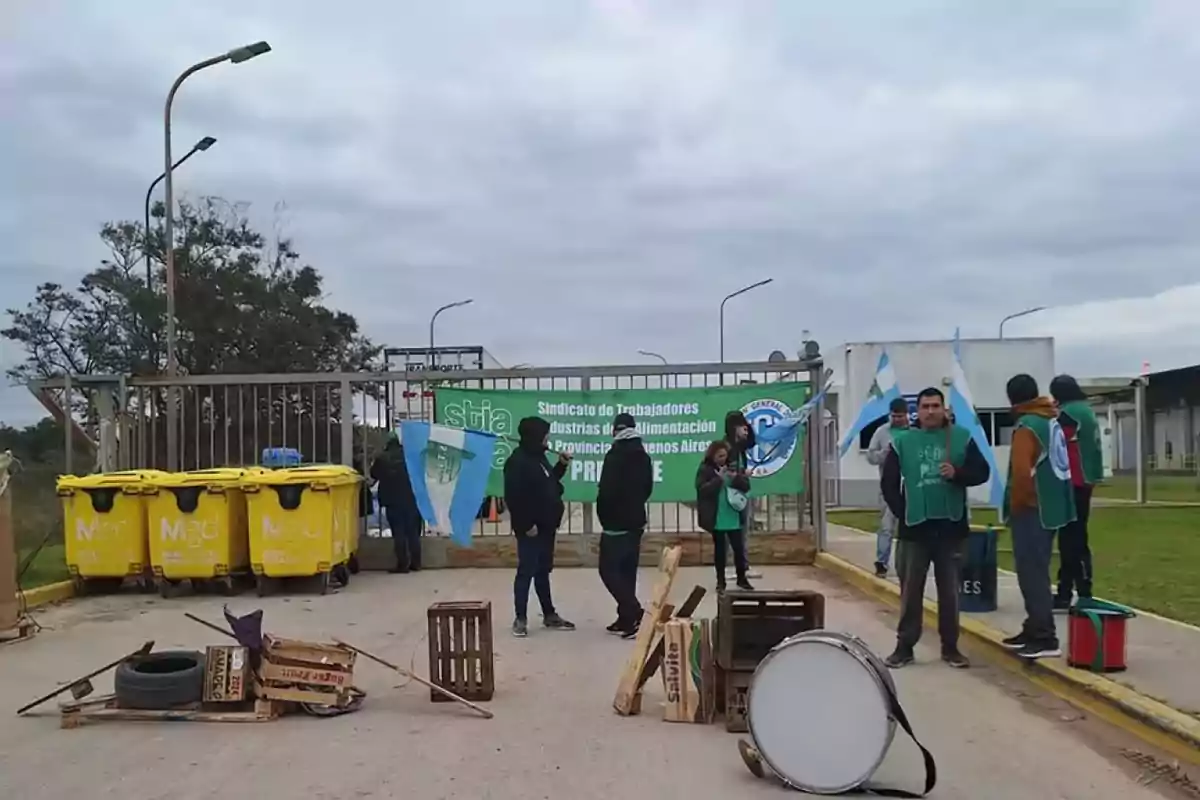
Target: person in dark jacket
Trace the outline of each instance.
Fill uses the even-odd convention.
[[[969,534],[967,488],[986,483],[991,476],[988,464],[967,430],[949,422],[943,392],[930,386],[918,395],[918,426],[896,437],[885,461],[881,481],[881,494],[898,522],[898,539],[904,544],[897,555],[897,571],[901,586],[901,614],[897,630],[897,646],[884,662],[891,669],[913,664],[915,647],[922,633],[923,603],[928,571],[932,563],[935,577],[942,660],[954,668],[969,668],[969,661],[959,652],[959,589],[966,540]]]
[[[731,499],[731,495],[745,497],[750,490],[750,482],[745,472],[731,467],[732,459],[730,445],[725,441],[715,441],[709,446],[697,472],[695,482],[697,494],[696,507],[699,527],[711,534],[714,544],[714,563],[717,579],[717,592],[724,591],[726,586],[726,541],[733,554],[738,587],[747,590],[753,589],[747,578],[747,563],[744,550],[742,513]]]
[[[530,417],[521,420],[518,426],[519,444],[504,464],[504,496],[517,542],[518,567],[514,583],[515,616],[512,628],[513,636],[524,637],[528,635],[527,612],[529,590],[532,583],[541,607],[545,627],[554,630],[574,630],[576,626],[557,613],[552,600],[550,578],[553,565],[556,532],[565,511],[562,480],[571,459],[570,453],[559,453],[556,465],[552,469],[546,460],[550,428],[549,422],[539,417]]]
[[[725,441],[729,446],[729,468],[732,472],[740,474],[748,480],[751,467],[748,454],[757,444],[753,428],[742,411],[732,411],[727,413],[724,422]],[[743,561],[748,564],[747,548],[749,535],[752,527],[752,511],[748,504],[740,513],[742,524],[738,547],[741,549]]]
[[[1073,594],[1077,592],[1079,598],[1091,598],[1093,585],[1092,556],[1089,545],[1088,524],[1093,488],[1104,479],[1103,452],[1099,423],[1086,395],[1074,377],[1065,374],[1055,377],[1050,384],[1050,393],[1059,409],[1058,421],[1066,437],[1076,511],[1076,519],[1061,529],[1058,535],[1060,562],[1057,591],[1054,600],[1054,611],[1068,611],[1072,604]]]
[[[396,560],[396,564],[390,571],[394,573],[405,573],[421,570],[421,537],[423,529],[423,521],[415,499],[405,458],[405,453],[398,434],[393,430],[388,436],[383,452],[373,461],[369,475],[377,484],[378,502],[384,513],[391,531]]]
[[[646,506],[653,489],[653,473],[651,460],[644,447],[633,416],[623,412],[617,415],[613,424],[613,442],[604,459],[595,507],[602,530],[599,552],[599,571],[601,579],[617,604],[617,619],[605,629],[612,633],[630,637],[637,633],[643,612],[636,593],[641,541],[647,523]]]

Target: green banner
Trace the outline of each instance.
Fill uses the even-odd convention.
[[[503,496],[502,466],[516,444],[518,422],[524,417],[539,416],[551,423],[550,448],[575,455],[564,481],[566,501],[593,502],[604,457],[611,444],[611,425],[617,412],[633,413],[653,464],[655,484],[652,500],[658,502],[695,501],[694,478],[704,452],[712,441],[724,438],[724,418],[729,411],[741,411],[756,431],[801,407],[808,398],[809,385],[793,382],[704,388],[567,391],[484,390],[444,388],[435,391],[436,419],[441,424],[490,432],[499,436],[488,492],[494,496]],[[804,490],[803,432],[791,446],[783,448],[772,446],[755,447],[749,454],[754,496],[794,494]]]

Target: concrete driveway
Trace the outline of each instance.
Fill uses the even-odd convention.
[[[553,575],[560,611],[580,625],[575,633],[550,633],[535,625],[528,640],[510,639],[511,573],[499,570],[442,570],[404,576],[364,574],[337,595],[233,599],[236,613],[264,607],[267,630],[287,636],[319,639],[336,636],[426,674],[425,610],[436,599],[491,599],[497,631],[497,697],[489,704],[497,717],[486,721],[452,705],[430,703],[428,692],[375,665],[360,661],[358,684],[370,693],[362,712],[337,719],[288,718],[259,725],[108,723],[60,731],[56,714],[18,719],[11,712],[33,698],[154,638],[160,648],[200,648],[221,638],[182,617],[185,610],[219,621],[222,601],[204,598],[115,597],[83,600],[38,613],[47,630],[31,641],[0,649],[0,797],[29,799],[70,797],[196,800],[220,797],[551,799],[778,797],[792,794],[752,778],[739,761],[733,736],[720,727],[663,723],[657,710],[662,691],[658,681],[651,682],[641,718],[617,718],[610,708],[616,681],[631,645],[600,630],[613,616],[612,605],[592,570],[562,570]],[[1119,751],[1135,744],[997,668],[951,671],[936,660],[936,636],[925,636],[917,665],[896,675],[902,698],[918,733],[937,758],[941,779],[931,798],[1138,800],[1164,796],[1139,784],[1137,772]],[[766,568],[761,588],[817,587],[828,595],[828,627],[854,632],[883,654],[892,643],[890,614],[807,568]],[[915,789],[920,787],[920,759],[910,743],[899,738],[877,779]],[[674,594],[677,602],[694,583],[712,585],[709,569],[681,569]],[[654,571],[645,570],[642,590],[646,594]],[[715,613],[711,595],[702,613]]]

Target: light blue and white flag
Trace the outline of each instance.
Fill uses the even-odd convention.
[[[881,353],[876,372],[865,403],[852,426],[847,431],[841,444],[839,456],[844,456],[863,430],[872,423],[890,413],[890,404],[895,399],[903,399],[886,350]]]
[[[418,507],[427,526],[433,531],[450,535],[453,541],[460,546],[470,546],[473,527],[485,497],[497,437],[493,434],[416,421],[403,421],[398,432],[405,451],[405,460]]]
[[[989,482],[989,504],[998,509],[1002,507],[1005,484],[1005,476],[998,470],[993,451],[976,413],[961,360],[959,332],[956,328],[953,344],[953,355],[951,373],[952,382],[949,388],[949,406],[954,416],[956,425],[966,428],[989,466],[991,475]]]
[[[756,442],[759,448],[766,450],[768,454],[760,461],[768,462],[776,451],[787,452],[797,437],[799,432],[808,421],[816,407],[825,397],[831,385],[828,381],[822,389],[802,406],[791,413],[768,426],[764,426],[755,433]]]

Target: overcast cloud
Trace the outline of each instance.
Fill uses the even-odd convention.
[[[774,286],[729,304],[727,358],[757,360],[776,348],[794,352],[805,328],[829,350],[842,341],[944,338],[960,325],[964,336],[993,336],[1002,316],[1036,304],[1055,308],[1008,325],[1007,335],[1054,335],[1060,367],[1087,376],[1200,363],[1200,98],[1200,4],[1191,0],[821,3],[712,0],[456,0],[386,3],[375,0],[212,0],[198,4],[48,0],[15,4],[0,35],[0,242],[0,307],[22,306],[43,279],[73,284],[105,254],[95,234],[103,220],[139,217],[145,187],[161,169],[161,103],[174,76],[191,62],[264,37],[275,52],[240,66],[223,65],[189,79],[174,105],[176,153],[208,134],[220,142],[177,172],[178,191],[249,202],[256,222],[269,227],[277,202],[303,256],[327,275],[329,303],[355,313],[373,339],[396,346],[425,343],[430,312],[440,304],[470,295],[476,303],[439,319],[440,343],[481,343],[506,364],[629,363],[643,347],[680,361],[716,360],[719,299],[745,283],[773,276]],[[26,423],[40,414],[21,389],[0,393],[0,420]],[[6,344],[0,359],[8,366],[21,356]]]

